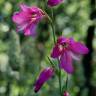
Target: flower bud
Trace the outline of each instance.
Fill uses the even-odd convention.
[[[51,7],[55,6],[60,4],[63,0],[48,0],[48,5]]]
[[[65,91],[63,96],[70,96],[68,92],[66,91]]]
[[[47,80],[53,76],[54,72],[53,68],[47,67],[49,68],[45,68],[40,74],[35,84],[35,88],[34,91],[37,92],[38,92],[43,85]]]

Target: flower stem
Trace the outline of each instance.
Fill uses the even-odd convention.
[[[60,66],[59,66],[59,75],[58,78],[59,78],[59,89],[60,89],[60,96],[62,96],[62,86],[61,85],[63,83],[61,82],[61,69],[60,69]],[[59,65],[59,64],[58,64]]]
[[[56,43],[55,32],[53,23],[51,24],[53,32],[53,36],[54,44]]]
[[[67,73],[66,82],[66,91],[68,88],[68,75]]]
[[[52,21],[51,23],[52,29],[53,33],[52,31],[53,35],[54,45],[56,43],[55,32],[54,21],[54,17],[53,8],[51,8]]]
[[[52,7],[51,9],[51,14],[52,18],[51,16],[52,20],[51,25],[52,27],[53,35],[54,45],[56,42],[55,33],[54,20],[54,15]],[[61,70],[59,65],[60,63],[59,59],[57,59],[58,61],[59,73],[58,80],[59,78],[59,86],[60,92],[60,96],[62,96],[62,89],[61,82],[62,84],[61,79]]]
[[[50,57],[47,56],[48,59],[52,67],[55,68],[55,65],[50,58]]]

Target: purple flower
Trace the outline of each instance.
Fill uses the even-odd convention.
[[[48,5],[51,7],[55,6],[61,3],[63,0],[48,0]]]
[[[74,39],[72,38],[66,38],[62,36],[58,38],[57,42],[54,47],[51,54],[51,57],[55,58],[59,58],[60,60],[60,68],[64,69],[66,72],[71,74],[75,71],[74,70],[72,63],[72,59],[79,60],[79,56],[83,54],[87,54],[89,50],[88,49],[85,45],[79,42],[74,41]]]
[[[68,92],[66,91],[65,91],[63,96],[70,96]]]
[[[24,4],[20,4],[20,10],[21,8],[20,12],[15,12],[12,17],[13,23],[14,21],[17,25],[17,31],[22,31],[23,30],[24,31],[24,35],[27,36],[35,36],[36,35],[36,31],[35,33],[37,25],[41,19],[45,16],[45,13],[39,8],[35,6],[31,7],[28,6]]]
[[[54,72],[53,68],[47,67],[49,68],[44,69],[40,74],[40,75],[35,84],[35,88],[34,91],[36,92],[40,91],[39,90],[42,86],[49,78],[53,76]]]

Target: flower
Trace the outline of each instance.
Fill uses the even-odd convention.
[[[49,67],[45,69],[40,73],[40,75],[35,84],[35,88],[34,91],[36,92],[40,91],[39,90],[42,86],[49,78],[53,76],[54,72],[53,68]]]
[[[63,96],[70,96],[68,92],[66,91],[65,91]]]
[[[20,10],[21,8],[20,12],[15,12],[12,17],[13,22],[17,24],[17,31],[22,31],[23,30],[24,31],[24,35],[27,36],[35,36],[36,35],[36,31],[35,33],[37,25],[41,19],[45,16],[45,13],[39,8],[35,6],[30,7],[24,4],[20,4]]]
[[[66,38],[62,36],[60,37],[59,37],[52,51],[51,56],[53,58],[59,58],[60,60],[60,68],[65,70],[67,73],[71,74],[75,71],[74,70],[72,63],[72,59],[79,60],[80,56],[80,55],[85,54],[87,54],[89,51],[87,47],[83,44],[79,42],[74,41],[74,39],[72,38]]]
[[[63,0],[48,0],[48,5],[51,7],[55,6],[61,3]]]

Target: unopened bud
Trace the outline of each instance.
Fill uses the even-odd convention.
[[[70,96],[68,92],[66,91],[65,91],[63,96]]]

